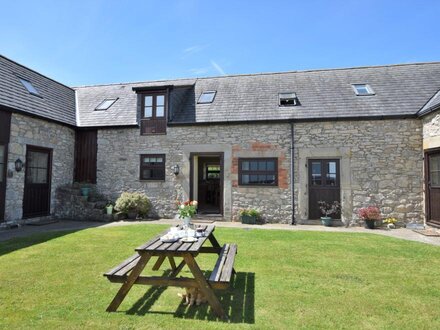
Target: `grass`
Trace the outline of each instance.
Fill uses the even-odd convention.
[[[221,294],[220,299],[230,316],[229,324],[216,320],[208,306],[186,307],[177,295],[181,288],[153,288],[135,285],[116,313],[106,313],[105,309],[120,286],[107,281],[101,274],[134,253],[133,249],[166,227],[154,225],[134,225],[125,227],[96,228],[73,232],[47,233],[0,243],[0,329],[56,328],[69,329],[85,328],[96,329],[207,329],[330,328],[393,329],[440,328],[440,248],[419,243],[368,234],[250,230],[218,228],[215,235],[221,243],[235,242],[239,245],[235,268],[238,273],[232,289]],[[212,269],[216,257],[202,255],[196,259],[206,269]]]

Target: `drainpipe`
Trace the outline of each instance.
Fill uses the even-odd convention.
[[[292,212],[291,225],[296,225],[295,216],[295,203],[294,186],[295,182],[294,175],[294,121],[290,122],[291,127],[291,145],[290,149],[291,153],[291,186],[292,206]]]

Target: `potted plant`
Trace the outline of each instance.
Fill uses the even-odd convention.
[[[383,220],[383,223],[387,225],[387,229],[389,230],[391,229],[395,229],[396,227],[395,223],[396,224],[398,220],[396,218],[392,217],[387,217],[387,218]]]
[[[369,207],[360,208],[358,212],[359,217],[363,220],[364,220],[366,228],[373,229],[375,228],[375,222],[379,220],[380,220],[381,216],[379,208],[375,206],[367,206]]]
[[[80,187],[81,195],[88,198],[91,188],[89,184],[86,182],[87,183],[82,183]]]
[[[191,218],[196,214],[198,202],[195,200],[192,201],[190,200],[183,202],[177,202],[179,217],[181,219],[183,219],[183,222],[185,226],[189,226],[191,222]]]
[[[115,209],[126,214],[129,219],[136,219],[139,215],[143,216],[147,214],[150,209],[151,204],[148,198],[145,194],[141,193],[133,192],[134,193],[127,192],[123,192],[120,196],[116,201],[115,205]]]
[[[106,212],[107,215],[111,215],[113,212],[113,203],[110,201],[108,201],[106,207],[105,206]]]
[[[341,211],[341,206],[339,202],[337,201],[333,201],[333,203],[328,202],[324,201],[320,200],[322,201],[318,201],[319,208],[321,212],[324,216],[321,217],[321,221],[324,226],[332,226],[333,222],[332,216],[331,218],[330,215],[335,214],[336,214]]]
[[[256,224],[258,220],[259,220],[261,216],[261,212],[256,209],[255,209],[249,208],[251,209],[242,209],[239,211],[241,222],[244,224]]]

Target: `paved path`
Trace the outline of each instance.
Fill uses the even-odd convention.
[[[295,226],[282,224],[247,225],[236,222],[213,222],[218,227],[259,229],[268,230],[281,230],[306,231],[339,232],[358,233],[377,234],[396,238],[425,243],[433,245],[440,246],[440,237],[430,237],[419,234],[405,228],[390,230],[377,229],[373,230],[357,227],[352,227],[348,228],[342,227],[327,227],[316,225],[299,225]],[[0,241],[4,241],[11,238],[28,236],[35,233],[44,232],[66,230],[80,230],[88,228],[101,227],[110,227],[143,224],[143,225],[156,224],[178,224],[179,220],[162,219],[151,221],[121,221],[108,223],[62,220],[58,222],[41,226],[25,226],[15,229],[0,230]]]

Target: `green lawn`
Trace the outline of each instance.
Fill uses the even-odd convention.
[[[109,282],[101,274],[132,254],[134,248],[166,227],[155,225],[134,225],[121,227],[88,229],[72,233],[58,232],[11,240],[0,244],[0,329],[58,328],[125,329],[143,328],[159,329],[254,328],[258,329],[279,328],[361,328],[366,329],[389,328],[401,329],[440,328],[440,248],[419,243],[393,239],[377,235],[361,234],[229,229],[217,228],[216,235],[220,243],[235,242],[239,245],[235,268],[238,273],[232,289],[220,295],[223,306],[229,310],[230,325],[216,320],[208,306],[186,308],[177,295],[181,288],[153,288],[135,285],[116,313],[106,313],[105,309],[120,286]],[[196,258],[205,269],[213,268],[215,257],[211,255]]]

